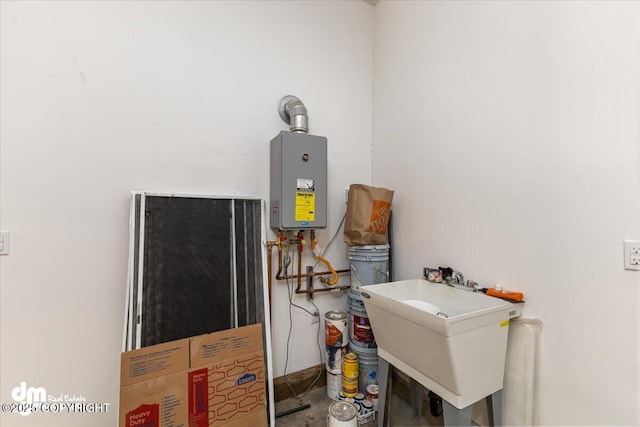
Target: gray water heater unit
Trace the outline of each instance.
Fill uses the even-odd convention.
[[[296,230],[325,228],[327,224],[326,216],[327,196],[327,139],[324,137],[283,131],[271,140],[271,186],[270,223],[271,227],[281,230]]]
[[[291,131],[282,131],[270,141],[270,227],[279,230],[297,230],[326,228],[327,222],[327,138],[307,134],[308,129],[306,109],[300,100],[292,96],[281,99],[280,114],[284,121],[291,125]]]

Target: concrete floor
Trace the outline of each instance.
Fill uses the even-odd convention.
[[[309,403],[312,407],[282,417],[276,418],[276,427],[327,427],[327,420],[328,408],[333,401],[326,395],[326,387],[312,389],[303,399],[291,398],[276,403],[276,414]],[[423,408],[423,413],[421,417],[416,417],[413,412],[409,404],[394,394],[391,403],[391,420],[390,424],[395,427],[436,426],[442,426],[442,416],[435,418],[431,416],[428,406]],[[363,425],[360,427],[377,427],[377,420]]]

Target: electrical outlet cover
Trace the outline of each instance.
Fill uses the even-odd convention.
[[[627,270],[640,271],[640,241],[636,240],[624,240],[624,268]]]

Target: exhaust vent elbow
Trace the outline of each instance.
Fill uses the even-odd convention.
[[[290,125],[290,131],[297,133],[308,133],[309,129],[308,124],[308,118],[307,109],[299,98],[291,95],[287,95],[281,99],[280,103],[279,112],[280,116],[284,122]]]

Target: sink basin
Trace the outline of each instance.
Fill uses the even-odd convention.
[[[523,304],[515,304],[477,292],[473,292],[421,279],[416,279],[365,286],[360,289],[362,297],[378,347],[379,356],[406,373],[456,407],[461,409],[501,389],[503,385],[509,319],[520,316]]]

